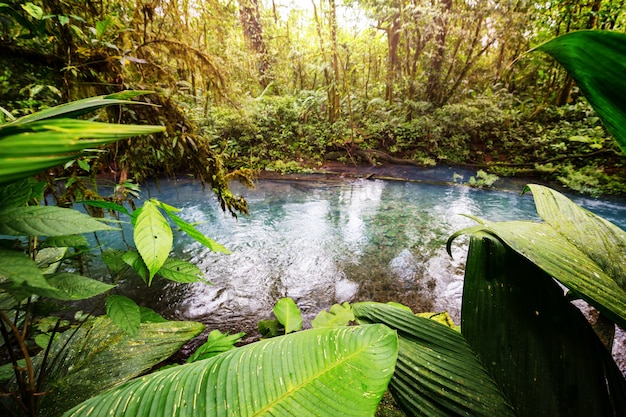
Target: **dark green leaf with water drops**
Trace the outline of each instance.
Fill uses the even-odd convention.
[[[580,311],[570,303],[561,287],[554,282],[551,275],[524,257],[507,247],[497,238],[490,233],[478,232],[471,235],[464,284],[461,331],[520,416],[575,417],[624,415],[626,411],[626,382],[609,353]],[[540,252],[545,248],[539,243],[533,251]],[[554,255],[553,251],[545,256]]]
[[[192,322],[168,322],[141,324],[136,337],[132,337],[120,329],[108,317],[100,317],[87,321],[77,330],[71,329],[61,334],[52,347],[50,356],[53,360],[42,390],[49,393],[41,398],[41,415],[45,417],[58,416],[68,409],[89,398],[108,390],[144,373],[176,352],[188,341],[202,332],[204,325]],[[39,365],[43,355],[35,357],[35,366]]]
[[[532,192],[539,216],[555,230],[584,253],[608,275],[619,284],[622,289],[626,289],[626,232],[617,226],[597,215],[579,206],[562,194],[545,186],[531,184],[526,187]]]
[[[353,310],[358,320],[367,323],[382,323],[398,332],[399,340],[398,361],[389,388],[397,402],[408,415],[419,416],[447,417],[453,415],[466,415],[490,417],[501,416],[515,416],[513,409],[461,333],[427,318],[417,317],[404,309],[381,303],[365,302],[353,304]]]

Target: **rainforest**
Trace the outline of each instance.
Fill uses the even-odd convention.
[[[612,353],[615,332],[626,327],[626,231],[572,201],[575,196],[610,199],[619,206],[626,195],[626,37],[624,0],[205,0],[4,0],[0,6],[0,407],[9,416],[328,416],[556,416],[625,415],[626,380]],[[494,221],[479,213],[465,213],[468,224],[434,240],[420,235],[415,241],[435,240],[450,256],[458,243],[464,245],[462,299],[457,323],[444,311],[421,311],[411,292],[397,299],[343,300],[308,317],[292,297],[277,297],[254,335],[167,316],[120,289],[130,281],[142,292],[167,291],[168,286],[209,285],[205,263],[175,248],[196,246],[226,260],[220,270],[227,278],[232,251],[183,208],[157,193],[159,182],[175,181],[200,187],[225,217],[255,219],[244,191],[267,179],[333,178],[334,184],[355,180],[409,182],[413,179],[378,175],[383,167],[407,167],[425,174],[433,169],[458,169],[448,186],[488,192],[501,178],[521,178],[526,185],[516,191],[533,195],[535,218]],[[425,233],[422,227],[399,226],[399,218],[418,218],[417,211],[401,205],[376,220],[395,234]],[[360,265],[361,285],[374,283],[373,269]],[[365,254],[375,260],[387,249],[378,246]],[[123,244],[111,246],[110,234]]]

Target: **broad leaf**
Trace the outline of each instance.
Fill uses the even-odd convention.
[[[483,230],[498,237],[515,251],[535,264],[540,268],[563,284],[577,296],[581,297],[606,315],[622,328],[626,328],[626,292],[594,262],[568,239],[559,233],[548,224],[525,221],[497,222],[475,219],[483,225]],[[465,231],[456,232],[450,239],[449,242],[457,236]]]
[[[84,250],[88,250],[89,244],[85,236],[81,235],[68,235],[64,236],[59,236],[49,237],[42,241],[39,248],[56,247],[69,247]]]
[[[617,226],[587,210],[579,206],[562,194],[547,187],[532,184],[527,186],[532,192],[537,210],[540,217],[555,230],[582,251],[608,275],[618,283],[622,289],[626,289],[626,232]]]
[[[186,362],[189,363],[210,358],[219,354],[230,350],[234,348],[236,343],[240,342],[245,333],[238,333],[231,335],[225,334],[218,330],[212,330],[207,337],[207,341],[203,344],[188,358]]]
[[[101,259],[105,264],[109,268],[113,274],[117,274],[121,272],[128,264],[124,261],[124,257],[127,252],[122,250],[107,249],[101,253]],[[136,257],[139,257],[138,252]],[[146,273],[144,276],[148,274]]]
[[[458,332],[446,326],[429,319],[416,316],[404,309],[380,303],[365,302],[353,304],[353,310],[358,320],[370,323],[382,323],[398,331],[399,341],[398,362],[389,387],[397,402],[409,416],[437,416],[466,415],[492,417],[497,416],[515,416],[513,410],[498,387],[463,336]]]
[[[136,247],[147,267],[149,272],[148,285],[150,285],[153,277],[163,265],[168,257],[173,245],[173,237],[171,229],[169,225],[154,203],[150,199],[144,203],[137,216],[134,228],[134,240]]]
[[[0,187],[0,209],[5,209],[25,206],[27,202],[38,194],[37,190],[41,187],[34,179],[29,178],[28,179],[24,179]]]
[[[139,306],[131,299],[127,297],[118,295],[111,295],[105,300],[106,313],[113,322],[113,323],[133,337],[138,335],[141,321],[141,314]]]
[[[16,236],[64,236],[70,234],[79,234],[97,231],[117,230],[102,222],[87,215],[79,212],[75,210],[52,206],[30,206],[28,207],[20,207],[0,210],[0,234]]]
[[[602,120],[607,130],[613,135],[621,149],[626,152],[626,92],[626,34],[610,31],[575,31],[558,37],[538,47],[537,50],[546,52],[558,61],[569,73]]]
[[[48,119],[63,117],[70,118],[76,117],[110,105],[127,105],[132,104],[151,105],[144,102],[131,102],[129,99],[143,95],[151,94],[151,91],[141,91],[129,90],[123,92],[100,96],[92,97],[75,101],[39,111],[39,112],[24,116],[14,121],[3,126],[10,126],[23,124]]]
[[[80,300],[90,298],[110,290],[116,286],[110,285],[90,278],[75,274],[65,273],[59,273],[47,278],[47,281],[55,290],[43,290],[38,292],[39,295],[59,300],[64,300],[69,301]]]
[[[189,262],[177,259],[168,258],[158,272],[158,275],[172,281],[184,283],[193,283],[201,281],[204,275],[198,266]]]
[[[610,355],[580,311],[568,302],[561,289],[551,277],[531,262],[503,245],[497,238],[485,233],[476,233],[471,236],[465,278],[462,312],[462,332],[512,404],[519,416],[540,417],[611,416],[624,415],[626,411],[626,382]]]
[[[153,310],[144,306],[140,306],[141,323],[161,323],[169,321]]]
[[[35,174],[46,168],[51,168],[76,158],[83,150],[96,147],[134,136],[162,131],[162,127],[113,124],[69,119],[55,119],[35,122],[25,125],[6,124],[0,126],[0,184],[9,182]]]
[[[147,283],[148,279],[149,272],[145,263],[141,257],[138,251],[131,250],[124,253],[121,259],[127,264],[132,267],[139,276]],[[122,270],[120,269],[118,272]]]
[[[337,304],[332,305],[328,313],[324,310],[320,311],[317,315],[311,322],[312,328],[317,328],[330,327],[345,326],[356,319],[349,303],[345,302],[343,305]]]
[[[229,351],[206,360],[167,369],[143,377],[90,399],[68,412],[63,416],[102,416],[115,415],[156,417],[187,416],[235,416],[242,417],[263,415],[301,417],[373,416],[394,369],[397,351],[397,335],[385,325],[366,326],[308,330],[262,341]]]
[[[16,299],[20,300],[26,297],[37,293],[42,290],[55,290],[46,280],[34,261],[24,254],[20,252],[0,249],[0,288],[7,291],[13,295]]]
[[[42,390],[48,393],[41,400],[41,416],[58,416],[68,409],[93,396],[123,383],[145,372],[175,353],[188,341],[199,334],[204,328],[203,324],[190,322],[173,322],[142,324],[136,338],[131,337],[116,326],[105,316],[85,322],[78,330],[69,330],[56,339],[51,352],[50,368]],[[40,362],[43,355],[39,355],[35,360],[36,367]]]
[[[286,334],[302,329],[303,322],[301,314],[299,309],[292,298],[281,298],[274,307],[273,311],[279,322],[284,326]]]

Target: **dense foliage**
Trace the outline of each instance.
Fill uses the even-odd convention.
[[[623,193],[623,158],[608,140],[602,124],[581,96],[572,79],[544,54],[527,54],[528,50],[559,34],[590,28],[621,30],[625,22],[620,0],[588,1],[450,1],[367,0],[298,2],[249,0],[196,2],[188,0],[143,2],[38,0],[5,2],[0,5],[0,60],[3,64],[0,80],[1,117],[14,116],[73,99],[116,92],[128,88],[157,90],[148,100],[160,108],[110,109],[107,119],[166,125],[166,133],[141,138],[133,145],[123,140],[92,162],[92,172],[111,172],[118,180],[184,172],[193,174],[219,190],[231,177],[249,181],[251,170],[268,169],[282,172],[317,168],[326,158],[373,163],[405,161],[412,164],[465,163],[502,175],[539,175],[581,192]],[[244,211],[243,202],[224,192],[224,205]]]
[[[2,55],[14,61],[3,69],[3,116],[12,121],[0,125],[0,235],[12,237],[0,241],[0,332],[4,366],[0,367],[3,412],[16,415],[98,416],[113,413],[136,416],[255,415],[373,415],[387,388],[406,415],[562,416],[624,415],[626,381],[597,334],[570,299],[582,298],[607,318],[610,328],[626,326],[624,263],[625,232],[547,187],[529,184],[541,221],[493,222],[475,217],[478,225],[452,235],[447,249],[460,234],[470,234],[460,331],[441,314],[417,315],[400,304],[363,303],[336,305],[316,317],[307,331],[294,301],[281,298],[274,309],[275,319],[258,324],[266,339],[235,349],[240,336],[213,332],[185,364],[151,369],[204,329],[199,323],[170,322],[114,291],[119,278],[128,272],[149,286],[155,278],[195,283],[202,273],[194,264],[169,257],[176,228],[215,251],[229,252],[176,215],[178,209],[153,198],[138,207],[124,202],[136,189],[130,178],[186,170],[214,188],[224,210],[245,211],[245,202],[228,192],[229,179],[249,180],[249,167],[287,171],[325,158],[406,161],[419,165],[447,161],[507,169],[527,167],[559,176],[568,186],[591,192],[622,186],[609,179],[600,184],[605,165],[620,171],[625,144],[623,102],[624,37],[611,32],[573,32],[538,47],[566,66],[569,76],[539,58],[520,55],[529,45],[575,29],[621,29],[622,19],[619,1],[557,2],[390,1],[312,2],[311,20],[295,7],[285,16],[275,2],[265,9],[257,0],[147,3],[44,0],[2,3]],[[133,236],[125,251],[109,251],[86,240],[84,233],[113,230],[120,221],[127,221]],[[50,301],[63,303],[102,296],[91,313],[63,317],[50,314]],[[99,196],[80,177],[113,169],[118,185],[110,197]],[[108,283],[83,275],[84,255],[95,245],[111,276]],[[155,123],[147,126],[105,123],[80,118],[98,108],[97,119]],[[159,94],[109,93],[144,84],[154,86]],[[357,13],[368,26],[339,24],[347,13]],[[53,108],[51,103],[96,93],[107,93]],[[65,206],[79,199],[93,216]],[[130,97],[144,97],[142,106],[127,106]],[[113,222],[97,218],[104,210],[115,213]],[[473,181],[487,184],[491,178],[484,172]],[[575,82],[593,109],[576,93]],[[47,191],[57,204],[44,204]],[[108,151],[101,154],[91,148],[102,145]],[[609,141],[601,122],[617,141]]]

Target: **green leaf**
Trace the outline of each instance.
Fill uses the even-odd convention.
[[[498,237],[507,245],[563,284],[576,295],[582,298],[614,321],[622,328],[626,328],[626,292],[594,262],[583,252],[548,224],[523,221],[499,222],[490,222],[485,220],[475,219],[483,224],[484,231]]]
[[[140,306],[141,323],[163,323],[168,321],[159,314],[153,310],[144,306]]]
[[[202,345],[187,359],[186,363],[190,363],[210,358],[219,354],[235,348],[234,344],[240,342],[245,333],[237,333],[232,335],[224,334],[218,330],[214,330],[209,333],[206,342]]]
[[[611,356],[580,311],[568,302],[561,289],[548,274],[526,259],[505,246],[494,236],[484,233],[471,234],[465,278],[462,311],[462,332],[512,404],[519,416],[604,416],[623,415],[626,411],[626,382]]]
[[[286,334],[302,329],[303,322],[299,308],[291,298],[281,298],[275,305],[273,311],[279,322],[284,326]]]
[[[132,136],[163,131],[163,126],[140,126],[111,124],[69,119],[108,105],[133,103],[125,99],[146,93],[132,91],[106,96],[102,96],[81,100],[44,110],[18,119],[10,123],[0,125],[0,184],[9,183],[77,158],[83,150],[99,146]]]
[[[27,207],[19,207],[0,210],[0,234],[16,236],[64,236],[70,234],[79,234],[97,231],[104,231],[117,230],[102,222],[76,210],[52,206],[31,206]]]
[[[34,197],[34,191],[38,184],[32,177],[27,179],[23,179],[0,187],[0,209],[5,209],[25,206],[30,199]]]
[[[113,274],[117,274],[121,272],[128,264],[124,260],[124,255],[128,252],[121,250],[106,249],[106,250],[102,252],[100,258],[111,271]],[[144,273],[144,277],[147,276],[147,269],[145,275]],[[130,266],[133,266],[131,260]],[[139,257],[138,253],[136,252],[137,257]]]
[[[172,281],[184,283],[192,283],[201,281],[204,275],[198,266],[189,262],[177,259],[168,258],[158,272],[158,275]]]
[[[35,261],[38,267],[44,275],[51,274],[57,272],[61,262],[64,258],[68,248],[66,247],[51,247],[39,249],[36,254]]]
[[[278,320],[260,320],[257,326],[258,330],[261,335],[261,338],[265,339],[275,337],[284,334],[284,328],[282,328]]]
[[[547,53],[557,60],[569,73],[602,120],[607,130],[616,140],[621,149],[626,152],[626,91],[626,35],[621,33],[610,31],[577,31],[565,34],[539,46],[537,50]]]
[[[89,244],[85,236],[81,235],[68,235],[64,236],[59,236],[49,237],[42,241],[39,248],[56,247],[70,247],[82,250],[88,250]]]
[[[421,317],[428,318],[453,329],[456,329],[457,327],[453,320],[448,312],[441,312],[437,313],[429,312],[423,313],[417,313],[416,316]]]
[[[171,229],[169,225],[156,206],[150,199],[144,203],[137,217],[134,229],[134,240],[136,247],[147,267],[149,272],[148,285],[150,285],[153,277],[163,265],[168,257],[173,245],[173,237]]]
[[[359,321],[370,323],[381,323],[398,331],[399,341],[398,361],[389,388],[397,402],[408,415],[435,416],[469,415],[490,417],[497,416],[515,416],[513,409],[461,333],[432,320],[416,316],[404,309],[381,303],[364,302],[353,304],[353,311]]]
[[[129,90],[108,95],[97,96],[79,100],[42,110],[32,114],[24,116],[8,124],[2,125],[2,127],[9,126],[19,125],[47,119],[59,118],[60,117],[71,118],[79,116],[110,105],[130,105],[128,104],[151,105],[144,102],[129,101],[129,99],[143,95],[152,94],[152,91],[140,91]]]
[[[45,290],[39,291],[39,295],[45,296],[53,299],[70,301],[79,300],[90,298],[110,290],[116,286],[110,285],[90,278],[75,274],[65,273],[59,273],[47,278],[47,281],[55,290]]]
[[[8,363],[0,366],[0,383],[5,383],[15,376],[15,371],[12,363]],[[25,359],[21,359],[17,361],[19,367],[26,368],[26,363]]]
[[[105,300],[106,314],[111,318],[112,322],[130,335],[134,337],[138,334],[141,321],[141,314],[139,306],[134,301],[127,297],[118,295],[111,295]]]
[[[124,253],[121,258],[125,263],[132,267],[139,276],[147,283],[149,271],[138,251],[131,250]]]
[[[79,203],[91,206],[108,210],[115,211],[128,215],[131,215],[126,208],[122,205],[107,201],[99,200],[87,200],[81,201]]]
[[[28,2],[20,6],[30,15],[30,16],[37,20],[41,20],[43,18],[44,14],[43,9],[40,7],[30,2]]]
[[[193,226],[176,215],[173,210],[171,210],[167,207],[172,207],[160,203],[161,206],[165,211],[169,218],[183,231],[189,236],[214,252],[219,252],[229,254],[232,253],[222,245],[207,237],[200,232]]]
[[[202,332],[204,324],[191,322],[169,322],[142,324],[136,337],[131,337],[120,329],[107,317],[98,317],[83,324],[79,329],[66,331],[56,338],[51,350],[48,370],[42,390],[48,393],[40,399],[41,416],[59,416],[65,411],[85,400],[119,385],[149,370],[178,351],[185,343]],[[38,367],[43,357],[42,353],[35,358],[35,366]]]
[[[325,417],[373,416],[394,369],[397,350],[397,335],[384,325],[365,326],[308,330],[250,344],[221,354],[209,359],[163,370],[143,377],[90,399],[68,412],[64,416],[86,416],[125,415],[158,417],[183,416],[236,416],[240,417],[270,415],[274,416]]]
[[[312,328],[317,328],[330,327],[345,326],[356,319],[349,303],[345,302],[343,305],[337,304],[332,305],[328,313],[324,310],[320,311],[316,317],[311,322]]]
[[[587,210],[577,205],[561,193],[544,186],[530,184],[526,187],[533,193],[538,215],[555,230],[584,253],[608,275],[619,284],[622,289],[626,289],[626,232],[617,226]]]
[[[0,249],[0,287],[14,295],[18,300],[37,293],[42,290],[55,290],[46,280],[34,261],[24,254],[20,252]]]

